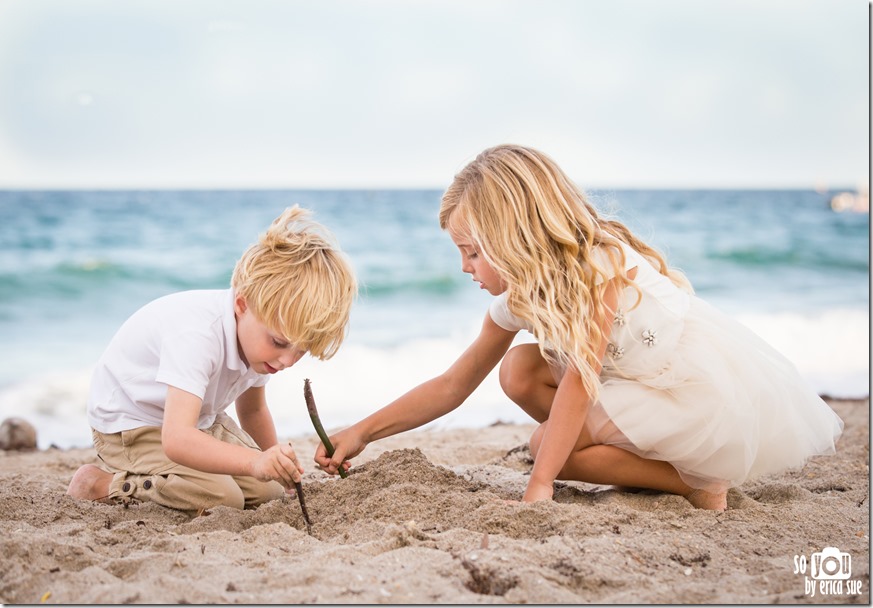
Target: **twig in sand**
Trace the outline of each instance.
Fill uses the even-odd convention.
[[[295,482],[295,486],[298,499],[300,504],[304,522],[306,526],[307,532],[311,537],[312,531],[311,521],[309,517],[308,512],[306,508],[303,492],[302,484],[299,482]]]
[[[325,432],[319,417],[312,392],[309,379],[304,379],[304,396],[310,418],[317,433],[326,450],[328,457],[332,457],[334,453],[334,448]],[[349,474],[344,470],[342,462],[338,468],[339,473],[342,478],[346,478]]]
[[[306,526],[307,532],[311,537],[312,534],[311,525],[311,521],[308,514],[303,493],[302,482],[295,482],[295,490],[299,501],[304,522]],[[289,447],[291,444],[289,441]]]

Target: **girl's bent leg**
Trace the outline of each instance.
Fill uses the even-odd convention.
[[[504,357],[499,370],[500,385],[508,397],[537,422],[542,423],[547,421],[557,387],[557,383],[548,364],[542,356],[537,344],[524,344],[511,348]]]
[[[593,445],[572,453],[560,474],[560,479],[574,479],[591,483],[638,487],[664,491],[683,496],[696,507],[713,510],[726,510],[726,491],[716,494],[690,487],[683,481],[675,468],[669,462],[646,459],[618,447],[606,445]]]
[[[715,494],[688,486],[681,478],[677,470],[669,462],[646,459],[618,447],[606,445],[593,445],[572,453],[560,474],[561,479],[574,479],[591,483],[638,487],[664,491],[683,496],[697,508],[720,510],[726,510],[726,492]]]
[[[683,481],[678,472],[669,462],[647,459],[616,446],[597,444],[592,444],[586,427],[576,448],[558,475],[559,479],[582,481],[596,484],[626,486],[652,489],[684,496],[694,507],[715,510],[724,510],[726,506],[726,492],[712,493],[690,487]],[[531,437],[530,445],[532,453],[535,457],[542,439],[545,424],[540,426]]]
[[[606,445],[593,445],[572,453],[560,474],[560,479],[575,479],[597,484],[626,486],[659,490],[681,495],[689,494],[692,489],[683,481],[674,467],[667,462],[646,459],[618,447]]]

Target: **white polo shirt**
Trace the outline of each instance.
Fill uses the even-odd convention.
[[[212,425],[216,417],[250,387],[265,385],[269,378],[248,368],[239,354],[232,289],[179,292],[157,299],[138,310],[120,328],[97,363],[92,379],[88,404],[88,420],[91,427],[103,433],[113,433],[143,426],[162,426],[168,384],[202,398],[202,405],[197,425],[201,430]]]

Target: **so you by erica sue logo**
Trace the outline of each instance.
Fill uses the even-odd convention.
[[[794,555],[794,574],[804,574],[804,580],[805,594],[811,597],[819,596],[860,595],[862,590],[862,581],[856,580],[851,580],[851,555],[834,547],[825,547],[819,552],[812,553],[807,561],[806,555]]]

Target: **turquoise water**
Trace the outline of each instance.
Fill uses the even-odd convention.
[[[362,284],[348,339],[340,354],[330,362],[305,361],[270,382],[280,433],[292,434],[309,431],[299,392],[303,377],[311,377],[329,427],[353,422],[450,364],[477,332],[490,298],[461,273],[459,258],[449,238],[437,226],[440,191],[104,191],[0,192],[0,333],[4,346],[0,371],[0,416],[21,415],[38,420],[41,444],[87,445],[90,439],[83,412],[90,368],[123,319],[151,299],[178,290],[227,287],[235,260],[285,207],[296,204],[312,209],[316,219],[329,226],[351,259]],[[869,214],[832,212],[826,195],[810,191],[616,191],[592,192],[595,204],[668,254],[671,264],[685,270],[701,296],[745,322],[790,357],[817,391],[844,396],[866,395],[869,382]],[[473,426],[503,420],[525,419],[504,399],[492,377],[478,394],[443,423]]]

